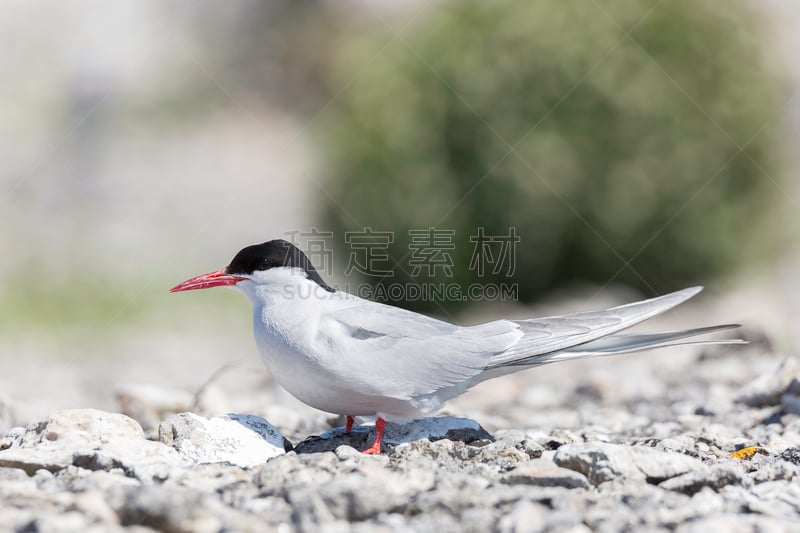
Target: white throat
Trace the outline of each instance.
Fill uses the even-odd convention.
[[[267,270],[254,272],[249,278],[238,283],[235,287],[246,295],[254,307],[261,307],[270,303],[274,303],[279,300],[298,300],[312,301],[327,300],[334,294],[324,288],[314,281],[308,278],[304,269],[295,267],[275,267]]]

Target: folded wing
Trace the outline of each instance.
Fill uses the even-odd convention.
[[[399,308],[363,300],[352,307],[324,315],[320,322],[316,340],[320,346],[329,345],[346,353],[348,357],[340,357],[332,371],[351,381],[354,376],[368,376],[371,383],[380,384],[379,390],[382,394],[400,399],[408,399],[433,392],[470,379],[483,372],[491,358],[506,351],[524,336],[516,323],[504,320],[468,327],[462,327]],[[360,383],[362,389],[369,389],[369,383]]]
[[[372,383],[381,383],[374,392],[400,399],[410,399],[442,392],[447,396],[452,396],[486,379],[534,366],[562,360],[616,354],[687,343],[676,342],[686,338],[736,326],[727,325],[672,332],[626,335],[615,334],[678,305],[701,291],[702,287],[693,287],[662,296],[605,310],[526,320],[501,320],[470,327],[462,327],[402,309],[360,299],[351,307],[323,315],[317,335],[319,346],[334,346],[347,353],[347,357],[339,357],[331,371],[350,381],[368,375],[368,382],[358,384],[367,391]],[[726,341],[704,341],[711,343],[742,343],[737,339]]]

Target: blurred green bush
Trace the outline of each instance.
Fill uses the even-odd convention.
[[[338,94],[320,123],[328,197],[323,198],[323,219],[341,241],[345,232],[365,226],[397,234],[389,252],[402,266],[391,279],[367,278],[375,283],[448,280],[441,270],[432,278],[410,279],[408,229],[456,229],[455,282],[507,281],[502,275],[479,277],[468,268],[472,247],[468,238],[483,226],[488,234],[505,234],[513,225],[522,239],[516,250],[516,276],[523,301],[557,285],[582,279],[602,284],[616,275],[616,281],[659,292],[715,279],[774,249],[780,233],[777,220],[779,161],[773,148],[783,86],[765,62],[764,27],[743,1],[643,1],[507,0],[484,2],[475,0],[444,3],[423,13],[414,22],[377,24],[380,31],[351,34],[337,54],[326,81],[329,95]],[[424,302],[405,302],[409,307],[430,307]]]

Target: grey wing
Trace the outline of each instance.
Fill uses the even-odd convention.
[[[502,320],[470,327],[461,327],[399,308],[364,300],[356,305],[323,315],[319,325],[318,342],[334,345],[348,356],[338,363],[337,370],[351,379],[355,376],[368,376],[370,383],[361,383],[362,387],[375,386],[375,393],[400,399],[409,399],[434,392],[470,379],[483,372],[492,359],[514,345],[522,336],[519,326],[511,321]]]
[[[659,297],[628,304],[602,311],[584,312],[552,317],[514,321],[524,334],[518,343],[505,352],[493,357],[488,369],[510,366],[535,364],[540,357],[587,343],[625,329],[660,314],[692,297],[702,290],[702,287],[691,287]]]
[[[702,287],[693,287],[666,295],[605,310],[526,320],[501,320],[470,327],[461,327],[398,308],[363,300],[351,307],[323,315],[318,332],[318,342],[339,348],[348,356],[339,358],[336,370],[345,380],[362,379],[361,390],[370,390],[370,384],[380,384],[371,390],[376,394],[402,399],[416,398],[448,389],[454,395],[479,382],[524,367],[554,361],[554,355],[616,333],[661,313],[685,301],[701,291]],[[627,341],[621,349],[607,351],[602,355],[629,350]],[[572,357],[586,356],[577,352]]]

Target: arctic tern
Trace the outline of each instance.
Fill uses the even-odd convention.
[[[739,326],[728,324],[677,331],[637,334],[617,333],[672,308],[697,294],[703,287],[688,288],[662,296],[604,310],[522,320],[498,320],[473,326],[463,327],[397,307],[363,299],[328,286],[301,249],[284,240],[278,239],[247,247],[238,252],[226,268],[186,280],[169,291],[174,292],[225,286],[236,288],[247,296],[253,306],[255,339],[264,363],[277,382],[296,398],[317,409],[346,416],[346,432],[351,430],[355,416],[376,416],[376,440],[364,453],[379,454],[386,419],[406,419],[434,413],[446,402],[485,380],[558,361],[625,353],[684,344],[725,344],[745,343],[741,339],[689,341],[683,339]]]

